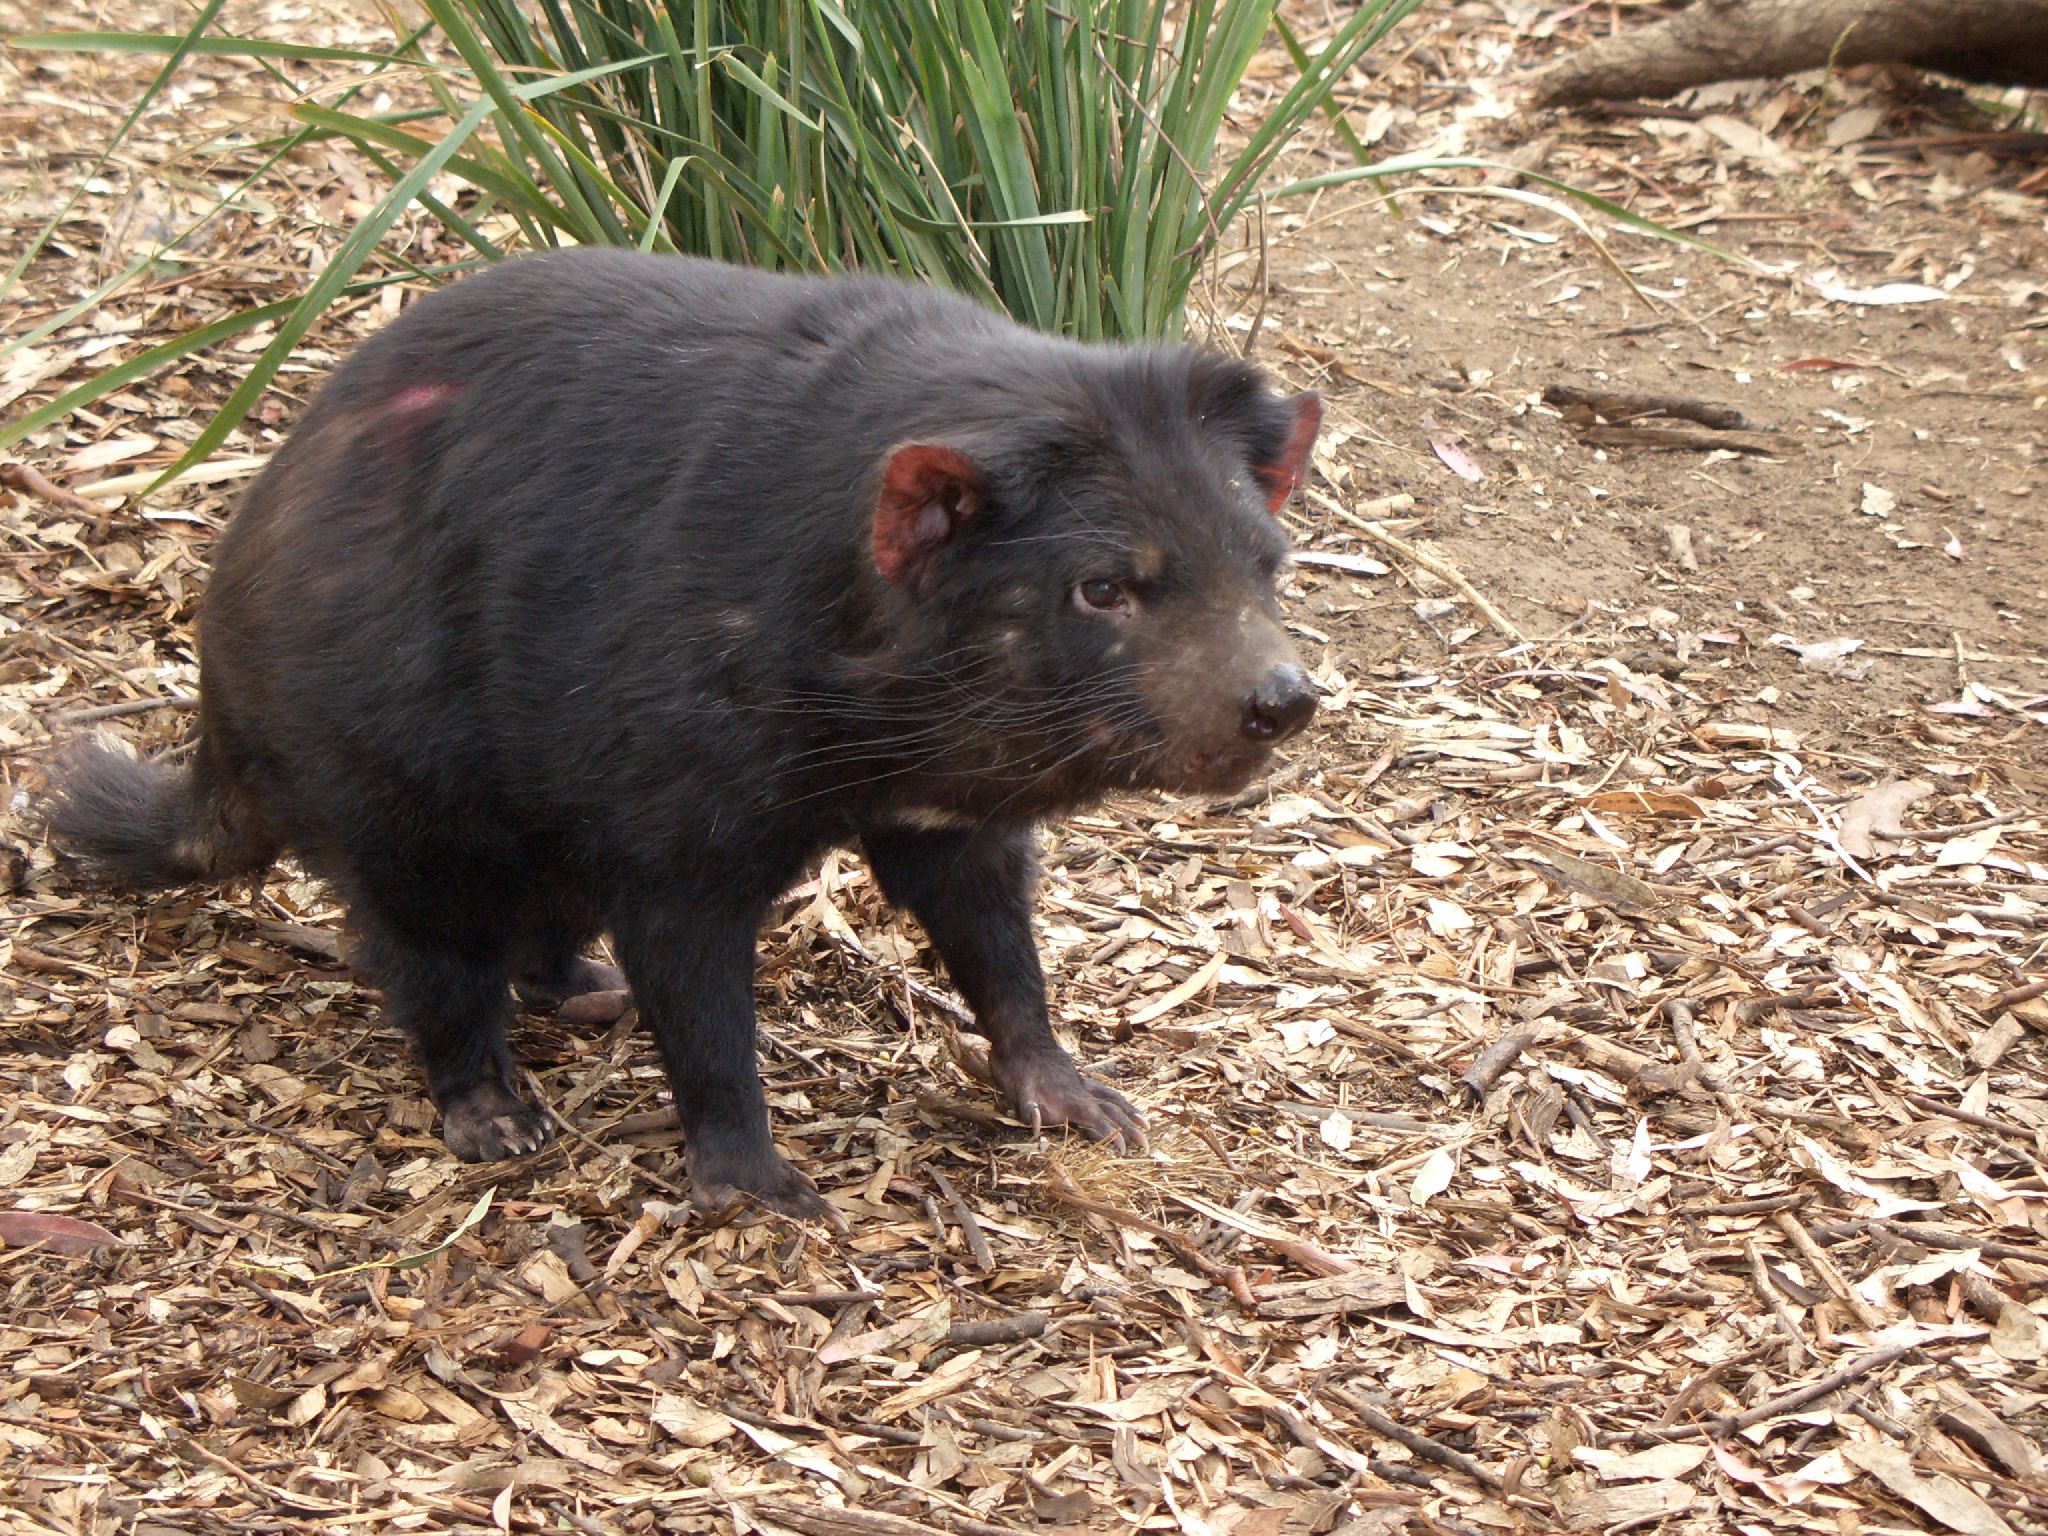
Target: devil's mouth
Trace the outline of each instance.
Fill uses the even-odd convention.
[[[1228,794],[1243,789],[1271,759],[1271,749],[1264,746],[1244,745],[1187,755],[1165,765],[1159,781],[1159,788],[1186,793]]]
[[[1120,781],[1132,788],[1187,794],[1228,794],[1243,789],[1273,757],[1272,744],[1231,740],[1219,747],[1203,748],[1176,741],[1147,721],[1147,729],[1115,728],[1099,717],[1086,721],[1084,733],[1099,762],[1118,764],[1117,770],[1104,775],[1105,782]]]

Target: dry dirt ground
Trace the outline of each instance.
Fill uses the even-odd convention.
[[[1265,787],[1229,806],[1128,801],[1047,831],[1043,930],[1063,1029],[1152,1119],[1150,1153],[1120,1159],[1008,1125],[976,1078],[941,977],[849,858],[791,897],[762,941],[763,1065],[780,1139],[847,1217],[848,1235],[690,1214],[657,1063],[631,1025],[530,1019],[520,1050],[564,1132],[541,1156],[481,1169],[448,1159],[402,1049],[336,953],[333,905],[287,870],[257,890],[117,899],[74,888],[18,817],[9,823],[0,1074],[0,1521],[22,1533],[783,1531],[849,1536],[1077,1529],[1253,1536],[1457,1531],[2026,1531],[2047,1527],[2047,1053],[2048,789],[2048,216],[2038,146],[1958,98],[1870,74],[1715,92],[1654,107],[1523,119],[1505,99],[1506,75],[1656,6],[1431,5],[1359,85],[1349,121],[1378,149],[1506,153],[1755,260],[1749,267],[1605,227],[1600,245],[1531,203],[1401,186],[1401,219],[1357,186],[1270,206],[1266,250],[1219,260],[1202,323],[1330,400],[1319,482],[1291,515],[1304,554],[1292,611],[1328,694],[1322,726]],[[104,724],[155,750],[179,741],[209,538],[328,362],[400,302],[395,289],[338,317],[209,473],[140,503],[125,495],[192,436],[244,353],[220,348],[38,434],[14,455],[48,482],[0,495],[0,744],[21,799],[52,731]],[[290,294],[375,187],[343,154],[315,151],[284,165],[173,268],[0,364],[0,403],[14,412],[193,323]],[[16,336],[200,206],[284,87],[230,61],[207,60],[106,168],[0,314]],[[15,251],[81,177],[146,75],[138,64],[0,55],[0,213]],[[229,8],[276,35],[374,38],[338,7]],[[1554,388],[1732,406],[1676,416],[1542,403]],[[422,221],[393,240],[413,259],[439,255]],[[1292,158],[1301,175],[1344,163],[1323,143]]]

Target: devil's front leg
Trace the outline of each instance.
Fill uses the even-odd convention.
[[[714,1209],[738,1194],[749,1195],[771,1209],[797,1218],[831,1215],[812,1184],[774,1149],[756,1056],[756,1025],[752,990],[756,937],[764,905],[705,889],[679,888],[648,895],[614,922],[614,940],[634,998],[661,1051],[685,1137],[685,1157],[695,1203]]]
[[[1067,1124],[1095,1139],[1135,1148],[1143,1145],[1142,1117],[1117,1091],[1083,1076],[1050,1031],[1044,978],[1029,920],[1037,867],[1028,825],[930,831],[899,826],[865,831],[863,843],[885,896],[917,917],[972,1011],[977,1029],[989,1039],[991,1074],[1019,1117],[1035,1125]]]

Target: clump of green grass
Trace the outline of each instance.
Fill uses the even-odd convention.
[[[1261,189],[1276,158],[1363,57],[1422,0],[1363,0],[1312,52],[1278,19],[1274,0],[424,0],[425,23],[382,53],[229,35],[216,28],[222,0],[207,0],[181,35],[92,32],[16,37],[16,47],[166,54],[168,60],[114,139],[124,136],[187,56],[246,56],[280,77],[292,66],[364,66],[331,101],[299,100],[266,165],[315,138],[351,142],[388,187],[298,299],[250,309],[151,348],[0,428],[0,448],[191,352],[262,324],[277,325],[269,343],[166,480],[202,460],[234,430],[317,319],[339,298],[393,278],[363,274],[380,241],[409,207],[423,209],[478,261],[560,244],[621,244],[787,269],[889,269],[977,296],[1037,328],[1086,339],[1175,337],[1201,268]],[[1296,66],[1291,84],[1225,131],[1253,57],[1276,37]],[[1486,162],[1416,159],[1353,168],[1277,189],[1275,197],[1353,179]],[[148,265],[147,257],[100,290],[0,349],[0,355],[52,333]],[[362,110],[370,87],[403,78],[417,109]],[[0,284],[2,298],[44,242],[37,239]],[[1583,197],[1612,216],[1653,229],[1609,203]]]
[[[19,47],[165,53],[169,59],[121,133],[194,53],[253,57],[267,68],[357,62],[368,68],[341,101],[297,103],[297,128],[277,153],[318,137],[347,139],[384,175],[388,189],[298,300],[234,315],[150,350],[0,429],[0,446],[225,335],[275,322],[273,338],[173,474],[210,453],[246,414],[300,339],[337,297],[357,289],[376,244],[410,205],[424,208],[480,260],[563,243],[630,245],[789,269],[890,269],[978,296],[1033,326],[1086,339],[1176,336],[1191,284],[1289,140],[1368,51],[1421,0],[1364,0],[1300,66],[1293,82],[1224,148],[1226,119],[1254,56],[1274,33],[1275,0],[606,0],[423,0],[428,24],[381,54],[227,35],[215,27],[221,0],[209,0],[183,34],[71,33],[14,38]],[[368,112],[355,105],[370,80],[403,71],[438,104],[432,112]],[[465,182],[469,196],[434,196],[443,175]],[[41,336],[83,311],[83,304],[37,328]]]

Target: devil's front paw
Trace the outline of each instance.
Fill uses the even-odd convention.
[[[837,1225],[839,1215],[821,1196],[814,1184],[770,1146],[725,1139],[701,1130],[695,1140],[686,1139],[685,1156],[693,1203],[704,1212],[718,1212],[736,1199],[744,1199],[797,1221],[819,1220]]]
[[[1015,1056],[993,1053],[990,1064],[992,1076],[1019,1119],[1031,1124],[1035,1132],[1049,1125],[1067,1125],[1089,1137],[1131,1151],[1145,1146],[1142,1117],[1122,1095],[1105,1084],[1084,1077],[1064,1051],[1055,1046]]]
[[[453,1153],[464,1162],[491,1162],[527,1155],[548,1145],[553,1132],[545,1113],[529,1105],[500,1083],[485,1082],[446,1096],[441,1104],[443,1139]]]

